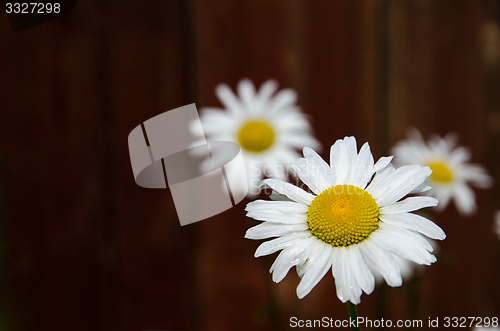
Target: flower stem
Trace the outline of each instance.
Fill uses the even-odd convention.
[[[282,322],[282,313],[279,296],[278,297],[277,289],[271,281],[267,281],[265,287],[268,298],[268,305],[266,308],[265,313],[270,320],[271,325],[273,330],[278,331],[284,330]],[[269,271],[268,273],[269,266],[272,262],[270,256],[265,256],[261,263],[263,272],[266,278],[269,277]]]
[[[347,301],[347,307],[349,315],[351,321],[353,320],[355,321],[353,326],[351,327],[352,331],[361,331],[361,329],[358,324],[357,322],[358,316],[357,305],[355,305],[349,301]]]

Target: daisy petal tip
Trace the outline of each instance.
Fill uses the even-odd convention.
[[[347,142],[348,141],[352,142],[356,142],[356,140],[354,136],[345,136],[343,140]]]
[[[274,283],[278,283],[282,281],[285,278],[286,274],[287,273],[283,273],[279,275],[278,275],[275,270],[272,275],[272,279]]]
[[[432,169],[428,166],[422,166],[423,170],[424,172],[425,170],[426,177],[429,177],[432,173]]]
[[[306,292],[301,289],[300,290],[298,286],[296,292],[298,298],[301,299],[302,299],[309,293],[307,292]]]
[[[230,89],[228,85],[223,83],[220,84],[219,84],[215,87],[215,91],[217,95],[223,94],[228,92]]]
[[[346,303],[348,301],[342,294],[338,293],[338,290],[337,292],[337,297],[342,303]]]
[[[255,236],[253,229],[256,227],[251,227],[253,228],[248,229],[245,234],[244,237],[244,238],[249,239],[256,239]]]
[[[389,279],[385,278],[386,284],[392,287],[398,287],[402,286],[403,282],[401,275],[397,276],[399,277],[393,277]]]
[[[362,146],[361,149],[366,148],[369,150],[367,151],[371,151],[369,142],[365,142]]]
[[[260,203],[265,200],[255,200],[250,202],[246,205],[244,210],[248,212],[249,211],[250,211],[255,207],[253,206]]]
[[[253,85],[250,79],[248,78],[245,78],[241,79],[239,83],[237,84],[241,86],[248,85]]]
[[[431,254],[432,257],[429,258],[424,262],[420,264],[424,265],[429,266],[436,262],[437,262],[437,258],[433,255]]]
[[[256,258],[261,257],[266,255],[263,251],[264,249],[262,245],[264,244],[261,244],[257,249],[254,254],[255,259]]]
[[[427,185],[427,186],[422,187],[417,193],[423,193],[428,191],[432,189],[432,187]]]
[[[310,147],[306,146],[304,146],[302,152],[303,150],[303,155],[306,156],[306,154],[311,154],[316,152]]]
[[[402,280],[402,279],[395,282],[390,283],[392,284],[388,284],[389,286],[394,287],[401,287],[403,283]]]
[[[278,86],[278,81],[275,79],[269,79],[263,84],[268,84],[272,86],[277,88]]]
[[[349,299],[349,303],[350,302],[355,305],[356,305],[360,304],[361,300],[360,301],[360,297],[352,297]]]

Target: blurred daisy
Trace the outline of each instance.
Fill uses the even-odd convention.
[[[359,303],[362,292],[369,294],[374,290],[375,275],[381,275],[390,286],[402,286],[401,258],[423,265],[429,265],[437,260],[431,253],[433,249],[424,236],[441,240],[445,238],[445,233],[431,221],[411,212],[425,207],[436,206],[436,198],[421,196],[401,199],[419,187],[431,173],[430,168],[417,165],[410,165],[395,169],[391,164],[392,157],[382,157],[375,164],[368,143],[364,144],[358,154],[355,137],[347,137],[336,142],[330,149],[330,166],[310,148],[304,148],[304,157],[291,164],[291,168],[313,193],[309,193],[296,186],[276,179],[268,179],[263,182],[273,189],[280,201],[269,201],[257,200],[247,205],[247,216],[264,222],[248,230],[245,238],[254,239],[278,238],[260,244],[255,253],[257,257],[281,251],[271,268],[273,282],[280,282],[294,265],[301,280],[297,288],[298,298],[304,298],[331,268],[334,277],[338,298],[343,302]]]
[[[296,92],[290,89],[285,89],[277,92],[277,83],[273,81],[266,81],[258,91],[249,80],[245,79],[239,82],[236,95],[226,84],[217,86],[216,93],[225,109],[211,108],[202,108],[200,117],[207,139],[212,141],[219,140],[236,142],[241,146],[246,168],[250,194],[257,194],[259,190],[259,184],[262,178],[271,177],[283,179],[287,179],[287,165],[299,157],[298,149],[307,146],[318,149],[320,143],[311,135],[311,127],[306,117],[296,104],[297,96]]]
[[[456,147],[457,136],[453,134],[449,134],[443,138],[433,135],[427,144],[417,130],[410,130],[408,140],[397,143],[392,151],[395,156],[395,163],[399,165],[414,164],[419,164],[424,166],[428,166],[432,169],[432,173],[427,182],[433,187],[428,194],[437,198],[440,203],[437,210],[443,210],[449,203],[452,198],[457,208],[462,215],[469,215],[475,212],[476,207],[475,200],[475,196],[470,186],[482,188],[487,188],[491,186],[493,181],[482,166],[468,163],[470,156],[469,151],[464,147]]]
[[[494,232],[500,240],[500,211],[497,211],[494,216],[493,230]]]

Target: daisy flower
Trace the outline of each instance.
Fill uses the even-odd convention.
[[[476,206],[474,193],[470,186],[482,188],[487,188],[491,186],[493,181],[482,166],[468,163],[470,158],[470,152],[464,147],[456,146],[457,140],[457,136],[453,134],[449,134],[443,138],[438,136],[434,136],[426,143],[419,132],[416,130],[410,130],[408,140],[400,142],[394,147],[392,151],[395,156],[395,163],[399,165],[414,164],[418,164],[432,168],[432,173],[427,182],[433,187],[428,194],[437,198],[440,203],[437,210],[443,210],[449,203],[453,199],[458,210],[462,215],[469,215],[475,212]]]
[[[244,79],[237,85],[237,93],[233,93],[227,85],[222,84],[216,87],[216,93],[225,109],[211,108],[205,108],[201,110],[200,117],[207,140],[213,140],[232,141],[238,143],[241,147],[245,164],[250,194],[256,194],[260,191],[258,186],[261,179],[265,177],[271,177],[283,179],[287,178],[287,165],[300,156],[297,150],[307,146],[318,149],[320,143],[311,135],[311,127],[306,117],[296,104],[297,96],[296,92],[290,89],[281,90],[277,92],[277,82],[270,80],[263,84],[258,91],[249,80]]]
[[[338,298],[343,302],[359,303],[362,292],[370,294],[375,286],[375,275],[381,275],[388,284],[394,287],[402,285],[401,258],[423,265],[429,265],[436,261],[433,250],[426,237],[443,240],[446,234],[432,221],[410,212],[426,207],[435,206],[437,202],[436,198],[423,196],[403,198],[408,194],[423,189],[421,185],[431,173],[430,168],[417,165],[409,165],[396,169],[391,165],[392,157],[383,157],[375,163],[368,144],[364,144],[358,154],[355,137],[347,137],[337,141],[330,149],[330,166],[315,152],[308,147],[303,150],[304,157],[291,164],[291,168],[312,193],[307,192],[299,187],[277,179],[267,179],[263,182],[276,192],[275,197],[282,201],[268,201],[258,200],[247,204],[247,216],[264,222],[247,230],[245,238],[257,240],[278,237],[260,245],[255,253],[256,257],[271,254],[281,250],[270,270],[273,281],[278,282],[284,278],[291,267],[295,266],[301,280],[297,288],[297,295],[300,299],[306,296],[331,268],[334,279]]]

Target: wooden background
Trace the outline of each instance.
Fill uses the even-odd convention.
[[[500,141],[500,2],[495,0],[371,0],[359,1],[179,0],[173,1],[85,0],[63,17],[31,29],[12,34],[6,15],[0,13],[0,216],[0,330],[9,330],[260,330],[285,329],[291,316],[306,319],[328,316],[339,320],[347,317],[346,309],[336,297],[332,277],[328,274],[306,299],[298,300],[294,292],[299,280],[293,271],[277,286],[266,272],[273,260],[252,258],[258,242],[243,239],[245,231],[255,223],[244,217],[243,205],[205,221],[180,228],[169,190],[146,190],[134,184],[128,153],[127,135],[136,125],[157,114],[195,101],[198,107],[220,105],[214,95],[214,86],[222,81],[233,86],[245,76],[260,84],[271,77],[299,92],[299,104],[313,117],[315,133],[326,147],[346,135],[355,135],[359,143],[369,141],[376,158],[387,154],[391,144],[404,137],[408,127],[418,127],[424,134],[458,132],[462,143],[473,150],[473,161],[484,164],[495,178],[500,178],[498,148]],[[500,241],[491,233],[492,215],[499,207],[499,188],[478,192],[479,214],[462,219],[452,207],[433,218],[449,235],[440,248],[439,262],[424,271],[420,282],[408,282],[401,288],[380,287],[370,296],[363,295],[359,313],[370,318],[406,318],[410,306],[405,299],[408,291],[417,297],[418,308],[411,316],[426,320],[432,316],[500,316]]]

